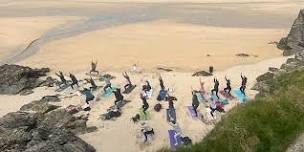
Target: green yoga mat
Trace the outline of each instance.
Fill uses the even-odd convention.
[[[150,120],[151,118],[150,112],[147,110],[145,115],[144,111],[143,113],[143,108],[140,108],[139,110],[140,120]]]

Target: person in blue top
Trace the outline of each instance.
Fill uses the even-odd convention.
[[[88,105],[90,100],[91,101],[95,99],[95,97],[92,93],[90,89],[84,88],[83,92],[82,90],[81,93],[85,95],[86,98],[85,101]]]

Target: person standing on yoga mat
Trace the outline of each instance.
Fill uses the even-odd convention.
[[[123,72],[125,73],[122,73],[123,77],[125,78],[127,82],[125,86],[124,87],[125,91],[126,90],[131,87],[133,86],[130,79],[129,74],[128,76],[127,72]]]
[[[95,97],[89,89],[85,88],[84,87],[83,91],[80,92],[85,95],[86,98],[85,101],[88,105],[90,100],[91,101],[94,100]]]
[[[107,92],[108,87],[109,88],[113,89],[112,88],[110,80],[112,78],[105,78],[105,85],[103,89],[105,93],[106,92]]]
[[[241,73],[241,77],[242,81],[241,85],[240,90],[244,95],[246,95],[245,92],[247,81],[247,77],[245,76]]]
[[[91,65],[91,67],[90,74],[95,73],[99,74],[99,71],[96,70],[97,66],[97,62],[93,62],[92,60]]]
[[[115,97],[114,105],[117,105],[117,102],[119,102],[123,100],[124,98],[124,97],[121,93],[121,92],[120,88],[118,88],[112,91],[114,93]]]
[[[196,93],[196,91],[192,91],[192,106],[194,111],[196,115],[197,118],[198,114],[197,109],[198,108],[200,103],[199,103]]]
[[[67,85],[67,82],[64,76],[62,71],[59,71],[59,75],[58,73],[54,73],[60,78],[61,82],[61,84],[59,86],[62,84]]]
[[[226,76],[225,75],[226,85],[227,85],[225,89],[224,87],[224,91],[228,93],[230,96],[231,94],[230,95],[231,89],[231,82],[229,78],[228,80]]]
[[[95,82],[91,76],[90,79],[85,79],[87,83],[90,83],[91,85],[90,89],[94,90],[97,89],[97,86]]]
[[[219,99],[218,92],[219,84],[219,80],[218,82],[217,78],[214,78],[214,87],[211,91],[212,95],[214,95],[214,91],[215,92],[218,99]]]
[[[73,90],[75,88],[72,86],[77,85],[79,87],[78,81],[75,75],[74,75],[70,73],[70,77],[72,81],[72,84],[70,85]]]
[[[147,101],[147,99],[144,93],[142,93],[141,92],[140,97],[142,101],[143,105],[142,104],[143,112],[146,116],[148,114],[146,112],[149,107],[149,105]]]

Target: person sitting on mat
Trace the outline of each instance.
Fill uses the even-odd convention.
[[[99,71],[96,70],[97,66],[97,62],[93,62],[92,60],[91,65],[91,67],[90,74],[95,73],[99,74]]]
[[[215,78],[214,79],[214,87],[211,91],[212,95],[214,95],[214,91],[215,92],[218,99],[219,99],[218,92],[219,85],[219,81]]]
[[[241,77],[242,81],[241,85],[240,90],[244,95],[246,95],[245,92],[247,81],[247,77],[245,76],[241,73]]]
[[[85,88],[81,91],[80,92],[85,95],[86,98],[85,101],[89,106],[89,101],[90,101],[94,100],[95,96],[92,94],[91,90],[90,90],[86,88]]]
[[[141,93],[140,96],[141,99],[143,104],[142,107],[144,115],[146,116],[148,114],[146,112],[149,107],[149,105],[147,101],[147,98],[144,93]]]
[[[60,85],[65,84],[63,85],[67,85],[67,82],[64,76],[62,71],[59,71],[59,75],[58,73],[54,73],[60,78],[61,82],[62,83],[58,86],[60,87]]]
[[[127,83],[126,84],[124,87],[125,91],[126,90],[131,87],[133,86],[130,79],[129,74],[128,76],[127,72],[123,72],[125,73],[122,73],[123,77],[125,78]]]
[[[150,127],[146,122],[142,122],[141,125],[141,129],[142,127],[141,131],[143,134],[145,139],[144,142],[147,142],[148,138],[148,134],[149,135],[153,136],[154,135],[154,131],[153,128]]]
[[[105,85],[103,89],[105,93],[106,91],[107,93],[107,89],[110,88],[112,89],[111,83],[110,79],[112,78],[105,78]]]
[[[231,93],[231,82],[229,78],[228,80],[226,76],[225,75],[226,84],[226,88],[224,88],[224,91],[228,93],[230,95],[231,95],[230,91]]]
[[[74,75],[70,73],[70,77],[72,81],[72,84],[70,85],[72,89],[74,89],[74,85],[77,85],[79,87],[78,81],[75,75]]]
[[[197,118],[198,116],[197,108],[198,108],[200,103],[199,103],[196,93],[196,91],[192,91],[192,106],[196,116]]]
[[[117,105],[117,102],[123,101],[124,97],[121,93],[121,92],[120,88],[118,88],[112,91],[114,93],[115,97],[114,105],[118,106]]]

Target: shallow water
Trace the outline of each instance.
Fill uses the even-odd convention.
[[[278,3],[274,2],[262,3],[231,3],[227,4],[219,3],[209,4],[187,3],[179,4],[181,3],[158,3],[154,4],[148,3],[112,3],[105,5],[105,3],[91,2],[97,5],[72,5],[68,7],[61,7],[49,5],[44,5],[30,6],[20,4],[6,5],[0,6],[0,17],[41,16],[81,16],[87,18],[80,21],[71,23],[58,27],[52,29],[41,36],[38,40],[33,42],[24,50],[20,50],[13,56],[2,61],[5,63],[13,63],[18,62],[30,56],[39,50],[39,48],[45,44],[55,40],[71,37],[84,33],[96,30],[105,29],[110,27],[133,23],[157,20],[171,20],[177,22],[208,26],[232,27],[253,28],[289,28],[298,10],[296,10],[290,13],[284,13],[283,9],[286,9],[290,7],[300,7],[303,2],[286,2]]]

